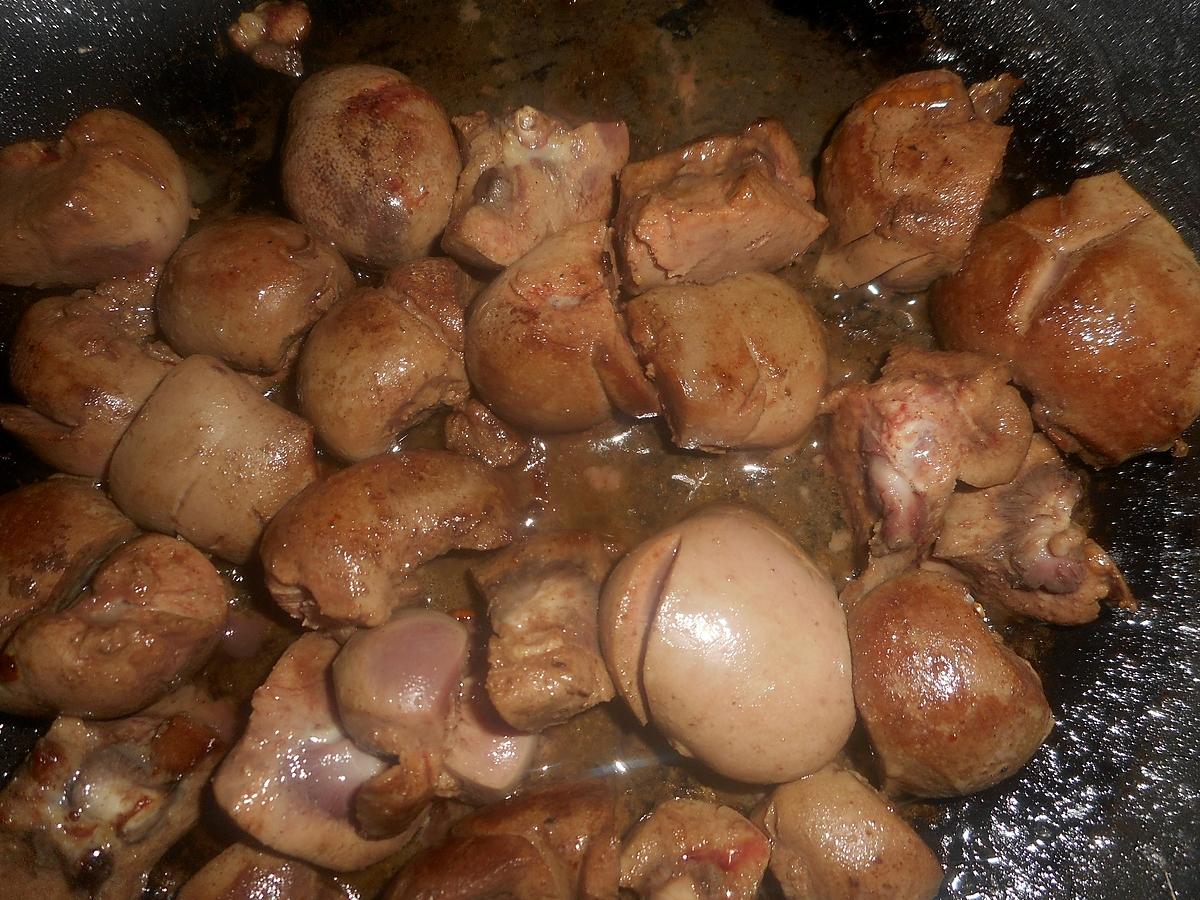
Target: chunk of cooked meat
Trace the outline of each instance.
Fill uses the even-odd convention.
[[[450,219],[441,247],[465,264],[486,268],[502,269],[526,254],[550,234],[579,223],[609,218],[613,207],[615,179],[630,155],[628,130],[623,122],[589,122],[573,130],[564,121],[529,106],[524,106],[496,120],[484,112],[452,119],[466,165],[459,177]]]
[[[456,549],[489,550],[511,542],[516,529],[516,509],[503,481],[490,469],[472,459],[441,451],[408,451],[371,458],[343,470],[305,491],[276,516],[266,531],[261,550],[269,590],[281,607],[310,627],[331,624],[377,625],[386,620],[394,608],[414,602],[420,589],[410,576],[422,563]]]
[[[1010,482],[1023,461],[1033,432],[1029,412],[1017,390],[1009,385],[1010,373],[1003,364],[974,354],[927,351],[901,346],[892,351],[879,379],[869,384],[852,384],[833,394],[829,457],[858,547],[871,561],[901,553],[906,564],[926,554],[937,537],[947,504],[958,480],[979,488]]]
[[[614,305],[616,297],[609,230],[603,221],[579,224],[551,236],[492,281],[472,307],[466,325],[466,363],[470,381],[480,396],[502,419],[534,432],[564,432],[584,430],[609,419],[615,409],[636,416],[654,414],[659,408],[653,389],[643,375]]]
[[[620,202],[616,223],[624,288],[634,294],[669,282],[712,283],[738,272],[778,270],[795,259],[826,229],[826,219],[811,206],[815,194],[811,178],[805,174],[794,143],[784,127],[776,120],[759,120],[738,134],[718,134],[625,167],[620,177]]]
[[[0,654],[0,710],[28,715],[60,713],[91,718],[114,718],[141,710],[162,697],[205,664],[223,632],[228,599],[226,588],[210,562],[190,544],[161,535],[144,535],[117,550],[103,562],[85,593],[67,608],[36,613],[19,626]]]
[[[354,276],[333,246],[314,237],[304,226],[280,217],[242,214],[205,226],[184,241],[165,268],[157,299],[158,323],[169,342],[182,355],[204,354],[217,357],[234,369],[281,379],[298,354],[305,334],[327,309],[354,286]]]
[[[485,404],[473,399],[469,399],[446,417],[444,424],[444,443],[449,450],[475,458],[494,468],[504,468],[515,465],[527,457],[530,451],[529,440],[495,415]]]
[[[376,267],[388,267],[432,253],[448,220],[461,161],[446,113],[435,98],[399,72],[380,66],[357,64],[331,67],[307,79],[292,98],[282,153],[282,185],[284,198],[295,215],[319,237],[333,242],[343,253]]]
[[[878,87],[851,109],[837,128],[823,154],[818,187],[823,210],[830,220],[830,240],[815,269],[818,278],[834,288],[851,287],[874,281],[898,291],[919,291],[958,268],[980,223],[984,203],[1000,171],[1011,128],[994,124],[1006,111],[1020,80],[1006,74],[967,89],[958,75],[946,69],[905,74]]]
[[[847,741],[855,721],[845,620],[831,581],[775,523],[744,507],[716,506],[692,515],[646,540],[622,559],[604,584],[600,608],[600,644],[617,690],[643,724],[652,722],[673,747],[726,777],[753,783],[777,783],[808,775],[830,761]]]
[[[162,136],[134,116],[113,109],[99,109],[84,114],[70,124],[57,142],[30,141],[0,148],[0,282],[18,285],[92,285],[111,277],[137,275],[161,266],[185,235],[192,211],[187,182],[180,159]]]
[[[615,794],[612,785],[601,781],[582,781],[535,790],[481,809],[460,821],[453,829],[454,836],[518,835],[525,838],[564,871],[569,896],[581,900],[608,900],[617,894],[619,870],[619,844],[616,826]]]
[[[516,788],[532,764],[538,743],[537,735],[523,733],[515,729],[500,718],[482,683],[472,677],[464,679],[457,714],[453,721],[444,756],[444,769],[439,781],[438,792],[441,796],[463,796],[476,802],[489,802],[505,797]]]
[[[1176,231],[1117,172],[1076,181],[1065,196],[1042,198],[980,232],[960,272],[937,286],[930,311],[938,338],[947,347],[997,354],[1010,362],[1015,381],[1032,395],[1034,420],[1062,450],[1077,454],[1091,465],[1111,465],[1148,450],[1169,448],[1200,413],[1200,264]]]
[[[74,596],[104,557],[137,534],[137,527],[115,507],[99,489],[84,479],[58,476],[0,495],[0,574],[0,642],[6,642],[14,629],[29,616],[47,610],[58,610]]]
[[[1020,471],[1010,483],[974,492],[956,493],[949,502],[933,555],[965,573],[980,600],[999,604],[1019,614],[1058,624],[1079,624],[1094,620],[1099,614],[1099,600],[1109,597],[1122,604],[1132,601],[1117,565],[1099,545],[1088,537],[1086,529],[1071,517],[1084,492],[1081,479],[1069,470],[1051,442],[1036,434]]]
[[[245,832],[274,851],[341,872],[366,867],[403,848],[421,822],[398,836],[377,840],[364,839],[356,830],[352,818],[354,793],[368,780],[385,769],[384,761],[358,748],[341,728],[333,702],[329,671],[340,647],[332,638],[306,633],[289,647],[254,694],[247,728],[213,778],[213,790],[217,803]]]
[[[226,746],[232,724],[232,709],[189,688],[140,715],[110,722],[87,722],[67,716],[56,719],[0,795],[0,873],[7,896],[121,900],[141,896],[154,863],[199,819],[202,793]]]
[[[754,818],[772,841],[770,868],[787,900],[933,900],[938,894],[944,873],[936,857],[905,820],[856,772],[835,766],[829,766],[806,778],[777,788]]]
[[[0,404],[0,426],[12,433],[37,456],[58,470],[102,479],[114,450],[138,410],[178,359],[169,349],[151,338],[155,279],[115,279],[90,292],[39,300],[26,311],[13,337],[9,359],[12,385],[28,406]]]
[[[1053,719],[1038,677],[1029,663],[1012,651],[988,628],[965,587],[937,573],[912,571],[876,587],[854,605],[848,614],[855,700],[882,769],[885,790],[925,797],[948,797],[969,794],[997,784],[1026,765],[1053,727]]]
[[[202,549],[237,563],[250,560],[266,522],[292,497],[318,476],[312,429],[304,420],[263,398],[246,379],[209,356],[191,356],[175,367],[162,381],[129,427],[114,453],[109,472],[109,489],[118,506],[145,528],[182,536]]]
[[[454,406],[466,400],[469,390],[462,355],[462,313],[469,302],[467,278],[450,259],[423,259],[400,268],[421,271],[407,279],[394,269],[383,289],[361,288],[329,311],[314,328],[304,346],[297,372],[297,392],[302,414],[313,423],[322,441],[341,457],[355,462],[390,450],[397,437],[444,406]]]
[[[783,447],[797,442],[816,417],[828,375],[825,340],[820,319],[802,295],[781,279],[764,273],[747,273],[708,285],[682,285],[656,288],[634,299],[624,308],[631,339],[661,399],[674,442],[680,447],[713,451]]]
[[[254,7],[253,11],[244,12],[226,31],[235,48],[247,55],[259,66],[299,78],[303,75],[303,64],[299,48],[307,36],[311,25],[311,17],[307,5],[299,0],[268,0]]]
[[[527,731],[540,731],[612,698],[614,690],[598,645],[597,606],[601,587],[612,566],[613,554],[598,537],[586,532],[564,532],[537,536],[493,556],[472,571],[474,582],[486,599],[493,636],[489,638],[486,689],[499,714],[512,726]]]
[[[272,854],[239,843],[229,846],[193,875],[178,892],[177,900],[301,900],[346,900],[347,894],[331,879],[301,862]]]
[[[748,820],[731,808],[698,800],[674,799],[660,804],[646,817],[636,824],[625,839],[620,858],[620,884],[640,897],[681,900],[754,900],[770,857],[770,845],[766,836]]]
[[[529,841],[517,835],[484,835],[452,839],[418,856],[406,866],[384,894],[382,900],[536,900],[571,900],[572,895],[566,885],[561,870]]]
[[[458,695],[468,659],[468,635],[465,626],[449,615],[429,609],[404,609],[384,625],[354,633],[344,645],[333,664],[332,676],[339,717],[346,731],[359,746],[380,756],[428,755],[439,759],[447,734],[448,719]]]

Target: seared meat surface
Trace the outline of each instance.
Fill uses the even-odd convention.
[[[247,55],[257,64],[265,68],[296,77],[304,75],[300,47],[307,36],[311,25],[311,18],[307,5],[299,0],[267,0],[240,16],[227,30],[231,43],[241,52]]]

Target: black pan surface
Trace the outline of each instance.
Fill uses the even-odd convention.
[[[1028,630],[1022,639],[1033,644],[1058,726],[1029,767],[1009,783],[964,801],[919,808],[920,822],[947,868],[947,898],[1167,898],[1200,896],[1200,589],[1200,458],[1141,458],[1093,479],[1094,532],[1119,561],[1141,605],[1137,612],[1109,611],[1090,627]],[[843,3],[746,4],[767,54],[808,53],[793,44],[794,22],[854,62],[826,101],[885,72],[944,64],[975,78],[1008,68],[1028,80],[1009,118],[1018,127],[1010,159],[1013,189],[1023,199],[1060,188],[1079,175],[1120,167],[1175,223],[1194,248],[1200,245],[1200,148],[1193,136],[1200,109],[1200,3],[1181,0],[1042,0],[923,1],[855,0]],[[226,0],[180,2],[0,0],[0,142],[52,135],[81,110],[113,104],[138,112],[192,152],[191,162],[236,204],[269,208],[277,202],[270,160],[278,117],[293,86],[222,49],[221,28],[240,4]],[[647,92],[616,64],[610,72],[597,63],[605,31],[636,25],[662,33],[665,48],[713,40],[739,6],[699,0],[632,3],[504,3],[522,50],[490,63],[515,66],[531,103],[568,95],[584,106],[621,105],[620,91]],[[313,69],[337,58],[352,44],[362,58],[391,64],[418,77],[462,64],[452,45],[463,8],[489,15],[489,3],[328,2],[312,2],[317,32],[306,58]],[[0,771],[11,772],[38,731],[30,722],[0,721]],[[39,467],[0,436],[0,490],[41,477]],[[6,344],[28,294],[0,290],[0,339]],[[749,91],[778,89],[755,81],[752,58],[731,59],[728,78]],[[650,148],[672,137],[669,127],[648,114],[634,138]],[[586,71],[563,70],[563,54],[592,60]],[[794,90],[819,98],[824,90],[809,79]],[[820,140],[800,138],[802,151],[815,155]],[[565,95],[557,89],[567,76],[580,79]]]

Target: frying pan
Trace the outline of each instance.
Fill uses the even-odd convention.
[[[794,89],[818,105],[826,94],[847,105],[807,46],[793,43],[799,28],[840,53],[839,79],[867,85],[893,71],[947,65],[974,79],[1008,68],[1027,79],[1008,120],[1018,125],[1009,157],[1010,189],[1017,201],[1060,189],[1077,176],[1119,167],[1173,221],[1194,248],[1200,245],[1200,148],[1193,136],[1200,112],[1200,4],[1193,0],[948,0],[722,4],[707,1],[457,2],[450,4],[313,1],[315,35],[305,55],[311,69],[353,55],[397,66],[418,78],[460,71],[466,59],[510,72],[533,104],[552,97],[583,112],[619,102],[622,89],[654,97],[664,75],[652,71],[645,81],[602,58],[606,31],[636,28],[661,37],[661,47],[709,46],[730,23],[730,9],[756,23],[760,54],[730,55],[725,70],[746,101],[733,114],[750,115]],[[952,803],[917,808],[918,822],[947,868],[945,896],[967,898],[1164,898],[1200,896],[1200,610],[1200,459],[1152,454],[1096,476],[1092,484],[1093,531],[1119,562],[1141,604],[1137,611],[1108,611],[1093,625],[1073,629],[1028,628],[1015,635],[1036,658],[1059,725],[1026,771],[995,789]],[[137,112],[167,133],[213,188],[243,207],[278,205],[271,158],[291,84],[228,55],[219,35],[240,4],[226,0],[108,0],[0,0],[0,143],[54,133],[88,107],[115,105]],[[479,14],[507,18],[518,49],[499,57],[465,44],[464,22]],[[0,724],[0,773],[10,773],[38,733],[36,724],[4,719]],[[8,490],[45,473],[5,437],[0,445],[0,489]],[[632,124],[642,147],[665,143],[677,109],[667,108]],[[0,290],[0,352],[32,293]],[[795,87],[754,77],[767,58],[796,67]],[[802,150],[814,155],[820,142],[801,140]],[[828,126],[837,110],[813,113]]]

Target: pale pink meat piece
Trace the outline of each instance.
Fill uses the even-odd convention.
[[[557,117],[525,105],[495,120],[485,112],[453,118],[465,165],[460,176],[449,223],[441,244],[445,250],[465,264],[497,270],[512,264],[549,235],[579,223],[608,218],[613,209],[615,179],[629,157],[628,128],[621,122],[590,122],[573,129]]]
[[[532,764],[538,741],[537,735],[521,732],[502,720],[488,696],[483,684],[469,676],[463,683],[459,708],[449,736],[444,758],[444,771],[438,793],[449,796],[460,795],[483,802],[495,800],[506,796],[515,789]]]
[[[623,288],[635,294],[659,285],[687,282],[709,284],[736,273],[779,270],[801,255],[826,228],[826,219],[813,208],[814,190],[811,178],[805,173],[791,137],[777,120],[759,120],[740,133],[713,135],[655,157],[627,165],[620,177],[620,201],[616,222]]]

